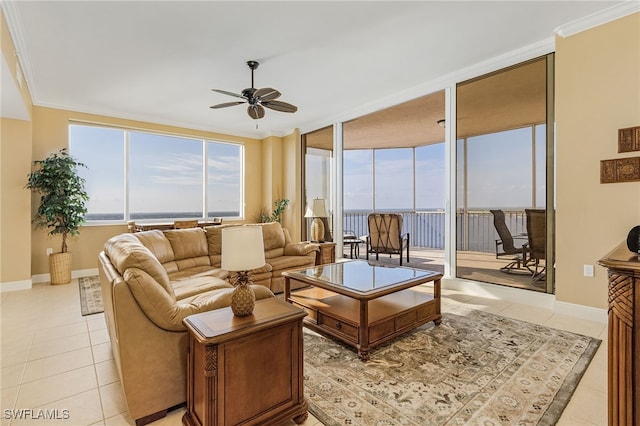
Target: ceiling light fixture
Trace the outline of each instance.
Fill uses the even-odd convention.
[[[280,92],[272,88],[264,88],[256,89],[254,86],[254,72],[259,66],[258,62],[253,60],[246,62],[251,71],[251,87],[243,90],[240,94],[218,89],[212,89],[213,91],[242,99],[242,101],[228,102],[211,106],[212,109],[216,109],[228,107],[246,103],[248,104],[247,112],[250,117],[254,119],[260,119],[264,117],[265,113],[264,107],[280,112],[293,113],[297,111],[297,107],[288,103],[276,100],[281,96]]]

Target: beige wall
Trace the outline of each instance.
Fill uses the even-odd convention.
[[[30,192],[24,188],[31,163],[31,122],[3,117],[0,121],[0,277],[0,283],[17,283],[21,286],[29,285],[31,281],[31,264],[30,260],[31,246],[30,234],[31,224],[29,212],[31,199]],[[3,59],[8,65],[12,79],[19,92],[26,111],[30,116],[32,107],[31,100],[26,82],[23,80],[22,86],[18,85],[17,74],[18,66],[14,43],[9,33],[4,16],[0,10],[0,43]]]
[[[640,152],[621,154],[617,153],[617,129],[640,125],[640,12],[635,14],[569,37],[556,39],[556,95],[557,187],[556,240],[557,288],[556,295],[558,301],[603,308],[607,307],[607,280],[605,268],[596,267],[595,278],[583,277],[583,264],[592,264],[625,239],[629,229],[640,223],[640,182],[599,184],[599,160],[635,156],[640,156]]]
[[[1,196],[0,209],[0,283],[25,281],[30,282],[31,278],[31,241],[29,237],[31,232],[30,212],[31,208],[31,194],[29,190],[24,188],[31,163],[31,122],[27,121],[2,118],[0,122],[0,137],[1,141],[0,158],[0,192]]]
[[[40,159],[68,145],[68,126],[70,120],[79,120],[139,129],[242,143],[245,147],[245,157],[247,166],[245,170],[245,208],[246,220],[251,222],[262,204],[262,153],[261,142],[258,140],[154,124],[41,107],[33,107],[33,159]],[[70,239],[69,249],[73,254],[73,271],[97,268],[97,255],[109,237],[127,231],[125,224],[117,226],[83,226],[79,236]],[[53,238],[47,235],[45,230],[34,230],[31,239],[31,271],[32,275],[49,273],[45,248],[51,247],[58,252],[60,243],[58,238]],[[34,199],[34,206],[38,199]]]

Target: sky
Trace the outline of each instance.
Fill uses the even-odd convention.
[[[203,203],[203,140],[103,127],[74,124],[70,127],[70,153],[88,167],[79,171],[87,180],[87,190],[90,196],[89,213],[124,213],[125,190],[129,192],[129,212],[134,213],[159,212],[201,212]],[[344,210],[377,210],[414,210],[414,199],[416,210],[441,210],[445,209],[446,189],[445,143],[415,148],[415,180],[413,149],[347,150],[344,154]],[[523,208],[532,206],[532,128],[523,128],[500,133],[469,138],[466,143],[466,182],[464,177],[465,151],[463,142],[458,140],[458,206],[462,206],[465,183],[468,207],[472,209],[505,208]],[[207,145],[208,197],[209,211],[241,211],[243,149],[241,145],[210,141]],[[327,198],[330,191],[331,159],[319,150],[309,150],[307,157],[307,191],[309,198],[320,197]],[[544,142],[536,145],[537,208],[544,206]],[[129,185],[125,189],[125,157],[129,162]],[[544,141],[544,126],[537,126],[536,139]],[[124,154],[127,137],[129,149],[128,158]]]
[[[116,213],[124,211],[125,189],[125,137],[129,138],[129,186],[129,209],[130,213],[155,212],[201,212],[204,198],[202,186],[204,172],[203,159],[203,140],[139,132],[126,132],[121,129],[79,125],[70,125],[70,151],[73,156],[86,164],[88,168],[80,170],[81,175],[87,179],[87,190],[90,196],[89,213]],[[208,193],[209,211],[239,210],[241,194],[242,147],[236,144],[209,142],[207,147]]]

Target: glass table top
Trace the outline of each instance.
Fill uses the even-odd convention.
[[[438,272],[414,269],[407,267],[400,267],[373,265],[364,260],[353,260],[330,264],[322,265],[304,270],[298,270],[289,275],[302,275],[312,280],[321,280],[332,284],[337,287],[341,286],[359,292],[367,292],[383,288],[418,279],[427,278],[440,274]]]

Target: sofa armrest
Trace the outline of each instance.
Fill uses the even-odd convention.
[[[305,256],[312,252],[316,252],[319,251],[319,247],[317,245],[311,244],[304,242],[297,243],[292,243],[285,245],[284,250],[284,256]]]

